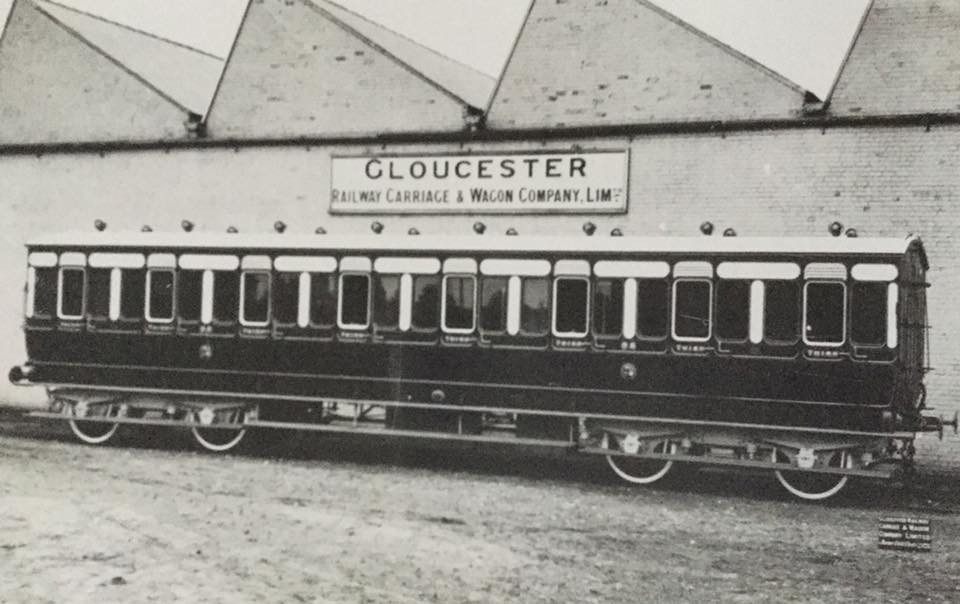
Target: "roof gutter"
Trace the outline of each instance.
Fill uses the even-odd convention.
[[[444,143],[466,144],[492,142],[546,141],[594,138],[638,137],[667,134],[728,134],[769,130],[833,129],[842,128],[881,128],[922,127],[928,131],[934,126],[960,125],[960,112],[848,116],[815,115],[761,120],[713,121],[697,121],[548,128],[484,129],[438,132],[403,132],[369,135],[344,135],[303,137],[192,139],[163,139],[136,141],[101,141],[0,144],[0,155],[33,155],[153,151],[167,151],[189,149],[242,149],[299,146],[311,147],[332,146],[435,144]]]

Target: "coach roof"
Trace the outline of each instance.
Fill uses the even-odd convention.
[[[309,235],[198,233],[75,232],[51,235],[29,241],[27,247],[80,248],[134,248],[138,250],[164,248],[196,249],[339,251],[367,250],[397,252],[457,252],[508,253],[512,252],[579,253],[709,253],[725,254],[758,253],[783,254],[842,254],[903,255],[911,245],[920,245],[919,237],[911,236],[904,238],[798,237],[651,237],[565,236],[561,237],[481,235],[468,236],[352,235]]]

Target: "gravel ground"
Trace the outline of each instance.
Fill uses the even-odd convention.
[[[0,602],[234,602],[403,602],[872,601],[960,602],[960,491],[957,476],[929,477],[909,489],[893,484],[859,483],[825,505],[788,500],[770,476],[711,471],[684,472],[662,487],[636,488],[616,482],[602,460],[532,450],[430,445],[395,441],[290,435],[260,443],[256,452],[221,457],[195,452],[182,432],[128,429],[113,447],[90,447],[72,443],[65,424],[30,421],[10,413],[0,415]],[[901,553],[877,549],[877,520],[890,515],[931,518],[934,545],[932,553]]]

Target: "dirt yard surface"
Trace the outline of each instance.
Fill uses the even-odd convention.
[[[912,490],[889,484],[859,484],[829,504],[807,504],[788,500],[770,476],[701,471],[656,488],[635,488],[615,481],[603,460],[527,450],[419,445],[392,441],[288,435],[251,453],[220,457],[193,451],[185,433],[127,430],[112,447],[74,445],[64,424],[41,423],[0,411],[0,603],[120,602],[578,602],[741,601],[960,602],[960,485],[956,477],[923,478]],[[930,518],[933,537],[933,553],[906,553],[878,550],[878,521],[887,515]]]

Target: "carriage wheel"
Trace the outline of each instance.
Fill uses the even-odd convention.
[[[74,420],[70,420],[69,424],[74,434],[78,439],[87,444],[96,445],[102,444],[108,441],[115,433],[119,427],[118,423],[95,422],[91,421]]]
[[[234,448],[240,443],[244,436],[246,429],[206,428],[192,427],[192,433],[194,438],[199,445],[205,449],[214,452],[224,452]]]
[[[651,484],[663,478],[669,472],[673,465],[673,460],[637,459],[625,456],[619,456],[607,455],[606,458],[610,466],[619,477],[628,482],[636,484]],[[653,452],[662,453],[668,450],[668,442],[664,441],[654,445]],[[675,447],[669,447],[671,453]]]
[[[776,476],[782,486],[793,495],[801,499],[813,501],[824,500],[838,493],[847,484],[849,477],[832,474],[826,474],[789,470],[775,470]],[[853,458],[845,451],[835,451],[828,462],[828,466],[848,469],[853,467]],[[776,450],[774,455],[775,461],[781,462],[790,460],[786,454]]]

